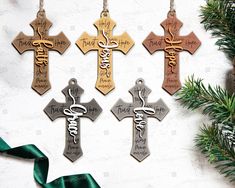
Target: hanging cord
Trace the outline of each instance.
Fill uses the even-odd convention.
[[[41,13],[44,9],[43,8],[44,4],[44,0],[40,0],[39,10]]]
[[[108,12],[108,0],[103,0],[103,10],[104,12]]]
[[[109,15],[108,4],[108,0],[103,0],[103,11],[101,13],[101,17],[107,17]]]
[[[170,0],[170,12],[175,12],[175,5],[174,0]]]

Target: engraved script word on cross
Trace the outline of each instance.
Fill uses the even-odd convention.
[[[133,140],[132,145],[131,154],[134,158],[140,162],[150,155],[150,152],[148,147],[147,130],[147,124],[148,118],[156,118],[161,121],[168,114],[169,110],[165,103],[161,99],[154,103],[148,103],[147,101],[148,95],[152,92],[144,83],[144,79],[138,79],[135,86],[129,91],[133,97],[133,103],[126,103],[120,99],[118,101],[111,110],[118,120],[120,121],[125,118],[129,117],[133,118]]]
[[[70,109],[64,109],[64,114],[68,116],[67,121],[69,122],[68,126],[68,130],[70,134],[74,139],[74,143],[76,144],[76,136],[78,133],[78,124],[76,120],[80,117],[87,113],[87,109],[83,105],[77,104],[76,105],[76,101],[74,97],[71,93],[71,89],[69,89],[69,95],[72,99],[73,100],[73,104],[68,108]],[[74,109],[77,108],[82,112],[78,112]]]
[[[111,49],[117,48],[118,47],[118,43],[115,41],[111,41],[110,43],[110,40],[104,30],[103,31],[103,35],[106,40],[106,43],[102,41],[99,41],[98,45],[102,48],[103,48],[102,53],[100,55],[102,59],[100,66],[101,69],[105,69],[106,71],[106,76],[108,77],[110,76],[108,72],[108,70],[110,67],[110,59],[109,59],[110,57]]]
[[[164,81],[162,87],[171,95],[175,94],[181,87],[179,72],[179,53],[183,51],[187,51],[192,54],[194,54],[201,44],[201,43],[197,37],[193,32],[186,36],[180,36],[179,31],[182,26],[183,25],[181,21],[177,19],[175,12],[169,12],[166,20],[161,23],[161,26],[164,28],[165,34],[164,36],[158,36],[151,32],[148,37],[144,40],[143,44],[148,51],[152,54],[157,51],[163,50],[165,53],[165,60],[164,77]]]
[[[143,131],[145,127],[145,125],[148,123],[144,120],[143,116],[144,118],[144,113],[148,115],[153,115],[155,114],[155,110],[152,108],[146,107],[145,101],[142,96],[142,90],[140,90],[139,93],[139,97],[142,102],[142,106],[140,107],[134,108],[135,118],[134,116],[134,121],[136,124],[136,128],[140,133],[140,137],[143,138]]]
[[[71,79],[68,86],[62,91],[66,98],[66,103],[58,103],[53,98],[44,110],[48,117],[53,121],[58,118],[62,117],[66,118],[66,145],[64,150],[64,154],[67,158],[73,162],[82,156],[83,154],[80,143],[80,118],[84,117],[89,119],[93,121],[99,116],[102,111],[101,107],[98,104],[94,99],[87,103],[81,103],[80,98],[84,91],[77,83],[76,79]]]
[[[171,30],[170,26],[169,28],[169,32],[171,37],[166,37],[165,40],[166,44],[168,44],[165,48],[164,50],[169,54],[165,56],[167,57],[165,58],[168,58],[168,64],[171,68],[171,72],[174,73],[174,68],[177,64],[176,52],[177,53],[183,51],[183,49],[180,45],[182,42],[182,40],[175,40],[175,37]]]
[[[47,66],[48,64],[48,53],[44,48],[44,47],[50,49],[54,48],[53,47],[53,42],[52,42],[48,40],[43,40],[43,37],[40,31],[40,26],[37,30],[37,31],[40,36],[40,40],[37,40],[33,41],[33,46],[37,47],[36,52],[36,65],[40,67],[40,73],[42,73],[43,67],[43,66]]]
[[[97,28],[98,32],[98,36],[91,36],[85,32],[82,35],[77,41],[76,43],[80,50],[85,54],[90,51],[98,51],[98,71],[97,76],[96,87],[102,94],[106,95],[116,87],[113,80],[113,63],[112,61],[113,51],[120,51],[127,55],[129,50],[133,47],[134,43],[130,36],[126,32],[119,36],[113,36],[113,28],[115,27],[116,23],[110,18],[108,13],[101,13],[101,18],[93,24]]]
[[[39,11],[35,20],[30,24],[34,31],[34,36],[27,36],[21,32],[15,39],[12,43],[13,45],[20,54],[24,53],[26,51],[34,51],[34,76],[33,80],[32,87],[38,94],[42,95],[52,87],[49,80],[49,53],[48,55],[49,50],[57,51],[62,55],[69,46],[70,46],[70,42],[62,32],[56,36],[48,36],[49,30],[52,25],[52,23],[46,18],[45,11]]]

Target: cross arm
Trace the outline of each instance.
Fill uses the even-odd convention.
[[[164,50],[166,46],[166,44],[163,36],[161,36],[155,35],[152,31],[148,36],[143,42],[144,47],[148,50],[150,54],[152,54],[157,51],[162,50]]]
[[[56,36],[49,37],[49,40],[53,42],[53,46],[52,50],[59,52],[61,54],[63,54],[67,49],[70,45],[71,44],[70,42],[63,32],[60,33]]]
[[[122,99],[119,99],[116,104],[115,104],[111,110],[111,111],[119,121],[123,120],[125,118],[130,117],[134,117],[134,109],[133,105],[129,103],[125,103]]]
[[[31,42],[35,39],[34,38],[26,35],[22,32],[21,31],[13,41],[12,44],[15,48],[20,54],[24,53],[26,51],[33,50],[36,48],[33,46],[33,42]]]
[[[98,38],[96,37],[90,36],[88,33],[84,32],[81,36],[76,42],[76,44],[81,51],[85,54],[90,51],[94,50],[98,50],[99,46],[98,45]]]
[[[57,118],[64,117],[65,117],[65,114],[63,112],[66,107],[66,105],[62,103],[58,103],[56,100],[52,99],[49,104],[45,107],[44,111],[49,118],[53,121],[57,119]]]
[[[155,110],[155,114],[153,115],[147,115],[151,118],[152,117],[156,118],[161,121],[162,121],[169,112],[170,111],[169,109],[162,99],[160,99],[155,103],[148,103],[148,105],[147,106],[154,109]]]
[[[97,117],[101,114],[102,110],[102,109],[96,101],[97,100],[93,99],[88,103],[81,103],[81,105],[85,107],[87,110],[87,112],[83,114],[82,118],[83,117],[84,117],[88,118],[93,121],[95,121]]]
[[[191,32],[189,35],[181,37],[178,38],[181,40],[182,40],[182,45],[183,49],[187,51],[192,54],[194,54],[199,47],[200,47],[201,43],[197,36],[193,33],[195,32]]]
[[[134,42],[127,32],[124,32],[122,35],[118,36],[112,38],[112,41],[116,41],[118,45],[118,47],[113,50],[116,50],[123,52],[121,53],[127,54],[134,45]]]

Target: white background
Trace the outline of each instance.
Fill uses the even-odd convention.
[[[151,56],[142,45],[143,41],[151,31],[163,36],[163,30],[159,25],[166,17],[169,7],[169,2],[161,0],[110,0],[109,6],[111,18],[116,21],[117,26],[114,30],[114,36],[127,31],[135,42],[134,48],[125,56],[119,52],[114,52],[114,78],[116,85],[116,89],[105,97],[94,88],[96,79],[97,61],[97,52],[91,52],[84,56],[74,43],[84,31],[96,36],[96,30],[93,24],[99,17],[102,7],[102,0],[51,0],[45,1],[45,7],[48,19],[54,24],[50,31],[50,35],[56,35],[62,30],[72,43],[69,49],[62,56],[55,52],[50,52],[50,80],[52,84],[52,89],[41,97],[30,88],[33,76],[33,52],[27,52],[20,56],[10,43],[21,30],[28,35],[34,34],[29,23],[35,19],[38,8],[38,0],[0,0],[0,55],[1,59],[0,68],[0,136],[13,147],[31,143],[37,145],[50,159],[48,182],[60,176],[90,172],[102,188],[205,188],[230,188],[235,187],[219,174],[194,147],[194,138],[199,131],[199,127],[209,120],[198,112],[193,113],[181,107],[174,98],[160,88],[163,80],[164,60],[163,52],[158,52]],[[210,33],[206,33],[200,22],[200,6],[205,4],[205,0],[176,0],[177,16],[184,24],[180,35],[187,35],[193,30],[202,42],[202,47],[192,56],[186,52],[180,53],[181,77],[182,83],[190,74],[204,79],[205,83],[225,86],[225,74],[230,68],[229,62],[214,44],[217,40],[212,38]],[[161,123],[155,119],[149,119],[149,146],[151,154],[147,159],[140,163],[129,155],[132,142],[132,119],[126,119],[120,122],[110,112],[111,108],[120,97],[127,102],[131,102],[132,98],[128,91],[139,77],[144,78],[147,86],[153,90],[148,99],[152,103],[161,97],[171,110],[165,119]],[[72,77],[77,78],[80,86],[86,90],[81,101],[86,102],[95,98],[103,108],[103,112],[94,123],[87,119],[81,119],[81,136],[84,155],[73,164],[63,156],[65,137],[65,119],[59,119],[52,123],[42,110],[52,98],[64,103],[65,99],[61,91]],[[33,162],[0,156],[0,188],[28,188],[37,187],[33,177]]]

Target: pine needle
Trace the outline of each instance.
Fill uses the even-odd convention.
[[[206,88],[201,79],[194,79],[194,76],[187,79],[183,87],[177,94],[177,100],[179,100],[183,106],[191,110],[202,109],[203,114],[207,115],[211,118],[212,122],[212,126],[204,126],[201,130],[200,134],[195,138],[196,145],[200,150],[208,158],[211,163],[215,164],[215,166],[219,171],[219,172],[227,177],[232,181],[235,181],[235,153],[234,149],[235,143],[235,94],[229,95],[227,91],[218,86],[212,88],[209,84]]]
[[[215,165],[215,168],[217,168],[219,172],[229,179],[230,181],[234,182],[235,180],[235,157],[234,144],[231,144],[230,140],[226,139],[226,138],[222,132],[215,126],[204,126],[201,130],[199,136],[198,134],[195,140],[196,144],[196,145],[200,150],[208,159],[210,163]]]
[[[213,88],[209,85],[207,89],[203,83],[202,84],[202,79],[199,79],[195,80],[193,75],[187,79],[182,89],[178,92],[176,96],[177,96],[183,106],[189,108],[187,109],[194,110],[200,108],[204,109],[203,110],[203,114],[207,114],[215,124],[226,124],[235,127],[235,95],[229,95],[227,91],[222,89],[221,87],[217,86]]]
[[[220,48],[222,50],[226,53],[232,61],[235,56],[235,0],[207,0],[207,5],[201,8],[202,15],[201,13],[202,22],[200,23],[203,23],[206,30],[208,30],[212,31],[212,35],[219,38],[219,39],[216,43]]]

